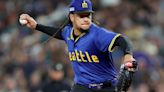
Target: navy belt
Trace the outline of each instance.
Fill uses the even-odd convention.
[[[96,84],[92,84],[82,85],[84,86],[85,86],[91,89],[101,89],[105,88],[112,87],[112,83],[110,82],[105,82]],[[79,84],[77,85],[81,85],[82,84]]]

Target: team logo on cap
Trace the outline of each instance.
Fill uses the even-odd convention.
[[[85,0],[84,0],[82,4],[82,8],[88,8],[88,5]]]

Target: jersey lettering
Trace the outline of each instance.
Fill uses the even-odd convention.
[[[91,62],[98,63],[99,63],[99,60],[97,56],[95,55],[89,55],[89,53],[88,52],[84,52],[84,53],[81,51],[74,50],[76,51],[74,52],[69,52],[69,57],[70,61],[84,62],[88,62],[93,63]]]
[[[83,62],[87,62],[87,60],[85,60],[85,56],[82,52],[81,50],[80,52],[80,56]]]
[[[76,56],[78,62],[81,62],[80,55],[77,50],[75,50]]]

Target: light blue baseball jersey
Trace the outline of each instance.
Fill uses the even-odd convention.
[[[62,36],[68,46],[69,58],[72,65],[75,76],[74,80],[75,82],[76,83],[84,85],[89,84],[99,83],[112,80],[116,78],[116,70],[113,64],[113,61],[111,53],[112,51],[111,49],[113,45],[116,38],[120,36],[120,34],[115,33],[100,27],[94,24],[92,24],[89,29],[88,32],[81,34],[78,38],[74,39],[73,34],[73,29],[71,25],[66,25],[62,32]]]

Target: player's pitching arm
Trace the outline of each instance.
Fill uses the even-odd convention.
[[[21,24],[29,28],[34,31],[34,30],[38,30],[49,35],[50,36],[54,36],[54,38],[60,39],[63,40],[61,35],[61,31],[57,31],[59,30],[63,30],[62,29],[53,27],[45,26],[37,23],[35,19],[34,21],[34,18],[33,18],[27,14],[21,14],[19,18],[19,20],[20,24]],[[55,33],[55,36],[54,35]]]
[[[132,47],[131,43],[126,37],[120,36],[115,40],[115,42],[113,46],[117,46],[121,47],[121,48],[123,51],[124,52],[123,63],[121,66],[119,75],[118,76],[118,80],[117,87],[116,91],[117,89],[117,92],[127,92],[127,90],[128,90],[130,86],[132,81],[133,75],[137,68],[137,63],[135,59],[133,57],[132,51]]]

